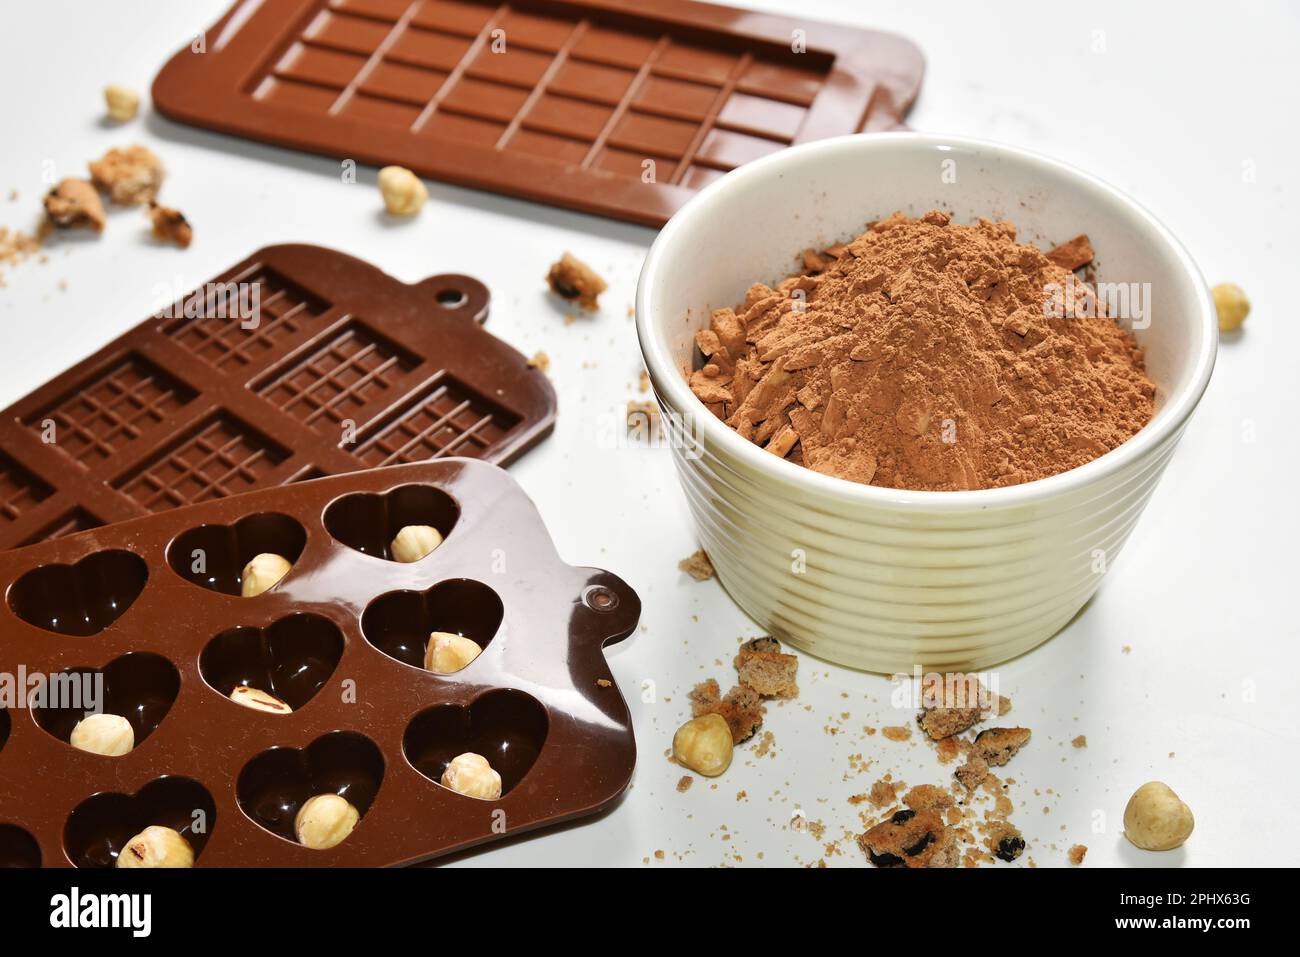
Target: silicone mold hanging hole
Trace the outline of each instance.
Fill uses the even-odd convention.
[[[53,633],[74,636],[92,636],[102,631],[121,617],[140,595],[148,579],[148,566],[142,558],[126,550],[107,550],[92,554],[73,564],[49,564],[32,569],[19,578],[9,590],[8,599],[11,610],[25,622]]]
[[[423,775],[441,786],[441,777],[451,760],[461,753],[472,752],[482,755],[501,776],[503,796],[518,785],[532,767],[544,746],[548,731],[548,720],[545,708],[529,695],[514,689],[499,689],[485,693],[469,705],[436,705],[418,714],[409,724],[403,738],[403,749],[408,762]]]
[[[362,632],[367,642],[387,656],[414,667],[423,668],[427,643],[432,632],[445,632],[465,636],[486,650],[500,629],[504,614],[502,601],[495,591],[483,583],[470,579],[453,579],[441,582],[422,592],[410,590],[387,593],[377,598],[364,610],[361,622]]]
[[[352,804],[364,819],[381,786],[384,772],[383,757],[377,746],[367,737],[351,731],[336,731],[322,736],[303,749],[276,747],[255,756],[243,767],[236,784],[236,798],[243,812],[258,825],[278,836],[296,843],[294,824],[299,808],[313,796],[328,793],[339,794]]]
[[[178,575],[195,585],[214,591],[239,596],[241,592],[243,569],[252,558],[261,553],[276,553],[292,564],[296,563],[306,545],[306,533],[302,525],[288,515],[267,512],[250,515],[230,525],[204,525],[189,529],[175,538],[167,548],[168,563]]]
[[[341,630],[329,619],[309,613],[296,613],[280,619],[266,627],[235,627],[215,636],[205,647],[199,658],[200,671],[206,683],[225,698],[238,686],[248,686],[268,693],[283,701],[296,711],[306,705],[330,679],[342,656],[345,643]]]
[[[208,790],[198,782],[185,777],[165,776],[154,780],[132,795],[117,793],[100,793],[89,798],[76,807],[69,817],[64,830],[64,847],[70,861],[77,867],[106,868],[115,866],[117,856],[132,838],[149,826],[158,825],[173,828],[191,845],[197,862],[216,824],[216,806]]]
[[[42,700],[33,710],[33,717],[41,729],[67,743],[75,726],[89,714],[99,711],[123,717],[131,724],[137,748],[158,728],[174,703],[180,689],[180,674],[168,659],[153,653],[133,652],[120,656],[101,669],[83,667],[67,669],[60,674],[56,682],[47,683]]]
[[[411,525],[423,525],[435,527],[445,539],[449,537],[459,517],[459,507],[453,498],[445,492],[431,485],[405,485],[384,493],[356,493],[339,498],[328,506],[324,515],[324,525],[331,536],[348,547],[365,554],[392,560],[391,543],[401,528]]]

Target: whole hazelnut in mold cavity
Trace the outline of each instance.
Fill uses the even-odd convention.
[[[133,728],[125,718],[114,714],[101,713],[88,715],[76,724],[70,735],[70,743],[73,747],[83,751],[106,756],[119,756],[127,754],[133,749],[135,741]]]
[[[284,701],[268,693],[256,688],[245,686],[236,686],[229,695],[230,700],[249,709],[276,714],[292,714],[292,708]]]
[[[172,828],[158,825],[151,825],[133,837],[119,853],[114,864],[118,868],[191,868],[194,863],[194,853],[190,845],[180,833]]]
[[[323,850],[335,847],[349,836],[359,821],[360,815],[356,807],[336,793],[326,793],[312,797],[301,806],[295,818],[295,833],[299,842],[306,847]]]
[[[465,668],[482,653],[482,648],[474,641],[458,634],[442,632],[432,632],[426,647],[424,663],[425,670],[438,674],[452,674]]]
[[[441,545],[444,537],[435,527],[424,525],[409,525],[401,528],[390,544],[390,552],[394,561],[405,563],[415,562],[421,560]]]
[[[244,566],[241,578],[241,597],[254,597],[267,591],[279,582],[291,569],[291,563],[281,555],[273,553],[259,553]]]
[[[495,800],[500,798],[502,793],[502,784],[500,774],[493,769],[486,758],[476,753],[466,752],[454,757],[444,771],[440,781],[445,787],[467,796],[483,800]]]

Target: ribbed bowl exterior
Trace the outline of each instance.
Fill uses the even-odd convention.
[[[706,437],[697,445],[673,442],[675,463],[701,540],[725,589],[749,616],[772,634],[809,653],[843,665],[881,673],[909,672],[914,666],[939,671],[983,669],[1023,653],[1055,635],[1091,597],[1132,530],[1181,435],[1181,429],[1131,466],[1068,494],[1031,504],[965,512],[926,512],[909,507],[797,498],[787,484],[740,461]]]

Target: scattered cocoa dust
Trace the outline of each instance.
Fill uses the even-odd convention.
[[[771,287],[755,283],[737,308],[717,310],[695,338],[705,364],[689,376],[691,387],[711,411],[744,437],[787,459],[827,474],[882,487],[933,490],[987,489],[1040,479],[1083,464],[1120,445],[1150,420],[1155,389],[1145,374],[1142,352],[1064,265],[1092,252],[1085,236],[1071,241],[1054,259],[1034,246],[1017,243],[1012,223],[950,224],[949,215],[934,210],[918,220],[898,214],[876,223],[854,241],[804,256],[806,271]],[[1063,289],[1064,318],[1050,318],[1045,304]]]

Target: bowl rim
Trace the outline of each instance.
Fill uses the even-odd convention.
[[[894,131],[835,137],[791,147],[741,166],[715,181],[690,200],[669,221],[654,240],[641,269],[635,299],[636,328],[643,358],[661,404],[693,414],[698,437],[773,479],[794,486],[807,494],[858,505],[887,506],[928,511],[970,511],[1035,503],[1073,492],[1111,477],[1153,453],[1180,431],[1205,392],[1215,363],[1218,331],[1214,302],[1202,274],[1185,247],[1161,221],[1137,201],[1109,183],[1073,165],[1032,150],[980,138],[908,131]],[[1080,466],[1040,479],[1006,487],[955,491],[896,489],[862,484],[821,473],[777,457],[745,439],[714,416],[694,394],[649,318],[655,305],[653,287],[666,251],[722,193],[772,170],[796,165],[823,152],[929,150],[955,147],[989,153],[1048,168],[1108,197],[1146,223],[1164,243],[1183,275],[1199,292],[1200,308],[1196,321],[1202,328],[1201,342],[1185,386],[1169,395],[1164,405],[1139,432],[1112,450]]]

